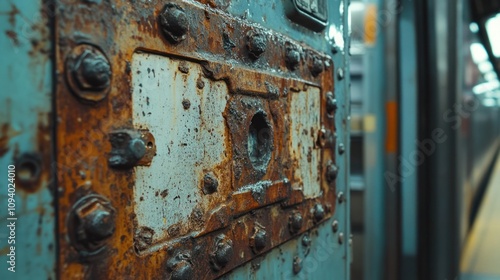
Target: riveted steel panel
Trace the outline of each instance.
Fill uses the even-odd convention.
[[[333,61],[329,56],[287,36],[226,13],[222,4],[187,1],[157,2],[86,2],[71,6],[70,0],[61,0],[57,3],[64,9],[57,20],[57,78],[59,82],[56,93],[58,154],[58,164],[73,167],[58,173],[58,183],[65,188],[59,197],[60,277],[109,278],[119,275],[131,278],[160,278],[193,277],[207,279],[219,277],[308,231],[318,228],[336,213],[336,178],[339,174],[336,159],[336,118],[326,107],[335,98]],[[78,161],[65,156],[76,151],[79,155]]]

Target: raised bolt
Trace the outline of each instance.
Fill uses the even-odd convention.
[[[217,235],[216,239],[214,251],[210,255],[210,262],[213,270],[218,271],[229,263],[233,254],[233,242],[229,239],[223,234],[222,234],[218,236]]]
[[[298,274],[301,271],[302,267],[302,261],[297,255],[295,258],[294,256],[293,263],[293,272],[294,274]]]
[[[255,59],[257,58],[265,51],[267,44],[265,36],[261,33],[250,32],[248,36],[247,46],[250,56]]]
[[[338,68],[337,72],[337,76],[339,80],[342,80],[344,77],[344,73],[343,68]]]
[[[325,212],[323,206],[320,204],[316,204],[313,209],[313,217],[315,222],[319,222],[320,221],[324,218],[325,214]]]
[[[338,242],[339,244],[343,244],[344,240],[344,235],[341,231],[338,236]]]
[[[285,58],[286,62],[287,65],[290,70],[295,70],[298,66],[300,62],[300,53],[297,48],[290,46],[288,46],[286,50],[286,54]]]
[[[345,200],[345,198],[343,192],[339,192],[337,195],[337,197],[339,204],[342,204]]]
[[[89,50],[85,50],[77,59],[74,65],[73,74],[77,83],[81,90],[90,90],[97,91],[102,90],[106,88],[110,85],[111,75],[111,71],[109,63],[105,57],[101,53],[93,52]]]
[[[73,212],[74,219],[74,223],[76,230],[76,241],[85,248],[90,251],[93,251],[99,248],[102,242],[111,236],[115,230],[115,210],[110,206],[108,202],[103,199],[96,196],[89,197],[86,197],[79,201]]]
[[[335,219],[332,223],[332,229],[333,233],[336,233],[338,230],[338,221],[336,220]]]
[[[324,64],[322,59],[318,57],[314,57],[313,60],[310,70],[312,75],[315,76],[319,75],[324,69]]]
[[[340,155],[344,154],[345,150],[345,147],[343,143],[339,143],[338,150],[338,151]]]
[[[338,108],[337,101],[334,97],[332,92],[327,92],[326,97],[326,110],[329,115],[333,115],[337,109]]]
[[[338,169],[331,161],[327,166],[326,175],[326,179],[328,183],[332,183],[336,178],[338,173]]]
[[[311,240],[308,234],[307,234],[303,236],[302,241],[302,245],[306,247],[310,247],[311,243]]]
[[[303,220],[302,216],[298,211],[290,216],[289,223],[289,229],[292,234],[295,233],[297,233],[302,228]]]
[[[192,266],[190,260],[190,255],[187,253],[182,253],[175,255],[177,256],[168,261],[167,266],[168,270],[172,273],[170,279],[175,280],[185,280],[192,279],[194,274]]]
[[[254,251],[255,252],[260,251],[265,248],[267,241],[267,233],[264,229],[260,228],[257,228],[253,236],[251,238],[251,245]]]
[[[110,133],[110,140],[112,148],[108,162],[111,167],[130,167],[137,163],[146,153],[146,145],[137,132],[133,131],[128,131],[124,130]]]
[[[211,194],[217,191],[218,185],[218,181],[214,174],[212,173],[208,173],[204,175],[203,182],[203,193],[206,194]]]
[[[171,42],[176,43],[180,42],[186,38],[186,34],[189,28],[189,22],[187,16],[181,7],[172,3],[168,3],[170,4],[166,4],[163,10],[159,16],[159,21],[162,30],[165,35]]]

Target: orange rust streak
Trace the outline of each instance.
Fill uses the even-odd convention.
[[[386,103],[386,153],[394,153],[397,151],[398,143],[398,109],[397,105],[398,105],[396,101],[390,101]]]

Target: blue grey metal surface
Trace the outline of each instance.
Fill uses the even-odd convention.
[[[409,163],[400,175],[401,177],[401,213],[401,240],[402,270],[405,274],[400,276],[405,279],[417,276],[407,272],[415,272],[416,266],[417,242],[417,192],[416,188],[417,178],[417,174],[415,154],[422,152],[418,146],[425,145],[429,145],[423,141],[417,146],[415,141],[417,140],[417,90],[416,45],[415,25],[413,3],[410,1],[404,1],[403,8],[399,18],[399,33],[398,48],[401,50],[399,56],[400,80],[400,106],[401,110],[400,117],[401,124],[400,125],[401,131],[400,135],[401,155],[402,162]]]
[[[349,245],[350,235],[349,157],[350,143],[349,137],[350,133],[349,76],[343,73],[349,73],[349,59],[348,8],[348,1],[344,0],[328,1],[328,10],[329,24],[323,32],[313,32],[289,20],[283,12],[284,8],[282,1],[270,1],[261,0],[249,2],[243,1],[233,2],[228,10],[232,14],[242,17],[266,27],[285,34],[293,39],[301,41],[320,51],[332,54],[335,69],[341,69],[342,74],[335,77],[335,94],[338,104],[338,108],[335,118],[337,130],[337,146],[342,142],[346,151],[340,154],[337,148],[337,163],[340,171],[337,183],[337,193],[342,192],[346,201],[337,204],[333,218],[320,226],[310,234],[312,242],[308,255],[302,246],[302,237],[277,248],[258,261],[260,268],[256,270],[256,262],[249,263],[237,269],[226,277],[233,279],[288,279],[292,278],[305,279],[350,279],[350,271],[351,249]],[[297,274],[293,274],[293,264],[295,256],[302,260],[302,270]],[[338,224],[338,229],[335,234],[332,230],[332,224],[335,220]],[[339,238],[343,239],[343,244],[339,245]]]
[[[49,26],[50,15],[48,7],[44,6],[47,2],[42,1],[21,0],[23,1],[0,1],[0,48],[2,52],[0,67],[0,76],[2,80],[0,92],[0,173],[0,279],[55,279],[56,255],[55,232],[55,209],[51,192],[50,164],[51,136],[50,118],[52,94],[52,67],[51,54],[52,50]],[[15,198],[15,215],[8,215],[7,208],[8,195],[7,186],[7,167],[27,153],[41,158],[41,167],[28,163],[24,165],[18,161],[16,167],[17,176]],[[21,176],[36,176],[36,168],[40,168],[37,181],[28,190],[19,183]],[[8,217],[15,217],[15,243],[8,243],[8,237],[13,235],[6,226]],[[11,259],[11,246],[15,246],[15,272],[7,269],[14,263],[8,263]]]

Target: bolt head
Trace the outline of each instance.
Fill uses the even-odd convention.
[[[334,98],[333,93],[329,92],[328,92],[326,96],[326,110],[329,115],[334,115],[334,114],[338,107],[337,100]]]
[[[325,211],[322,205],[320,204],[316,204],[313,209],[313,217],[315,222],[319,222],[323,219],[325,215]]]
[[[214,271],[218,271],[227,265],[231,259],[233,254],[233,242],[224,235],[222,234],[216,238],[216,241],[214,251],[210,254],[211,260],[210,262]]]
[[[69,227],[75,230],[76,237],[75,244],[78,248],[90,251],[94,251],[102,247],[104,241],[113,235],[115,228],[115,210],[105,199],[94,195],[92,196],[84,197],[76,204],[74,209],[72,212],[73,219]]]
[[[164,8],[162,12],[159,16],[159,22],[162,30],[166,37],[173,43],[177,43],[185,39],[187,32],[189,28],[189,21],[187,16],[183,9],[179,6],[175,4],[169,3]]]
[[[293,270],[294,274],[298,274],[301,271],[302,267],[302,261],[297,255],[295,258],[294,256],[293,265]]]
[[[338,242],[339,244],[343,244],[344,242],[344,235],[341,231],[341,233],[339,233],[338,238]]]
[[[105,98],[109,90],[112,77],[112,73],[110,63],[101,51],[92,45],[87,45],[83,44],[75,47],[70,54],[66,62],[66,79],[74,94],[85,101],[96,102]]]
[[[266,37],[263,35],[265,34],[252,32],[246,37],[248,37],[247,44],[248,51],[250,56],[255,59],[259,57],[265,50],[267,46]]]
[[[190,258],[190,254],[186,253],[179,253],[173,258],[168,261],[167,265],[168,271],[172,272],[171,273],[170,278],[172,280],[186,280],[193,279],[193,275],[194,273],[193,268],[191,264]]]
[[[332,223],[332,230],[335,234],[338,230],[338,221],[336,220],[335,219]]]
[[[340,205],[341,204],[345,201],[345,197],[343,193],[344,192],[340,192],[337,194],[337,198]]]
[[[338,147],[338,151],[340,155],[341,153],[341,155],[345,153],[345,145],[342,143],[340,143]]]
[[[326,179],[328,183],[332,183],[336,178],[338,174],[338,168],[333,163],[329,163],[327,166],[326,175]]]
[[[203,180],[203,193],[206,194],[211,194],[217,191],[218,187],[218,181],[214,174],[210,172],[210,173],[205,174]]]
[[[298,211],[290,216],[289,223],[289,229],[292,234],[295,233],[297,233],[302,228],[303,220],[302,216]]]
[[[288,47],[287,49],[285,58],[286,62],[287,65],[290,70],[295,70],[299,66],[300,60],[300,53],[298,49],[293,47]]]
[[[344,72],[343,68],[338,68],[337,73],[337,77],[340,81],[341,80],[344,78]]]
[[[260,251],[265,248],[267,241],[267,233],[264,229],[260,228],[257,228],[254,234],[251,238],[251,245],[255,253],[256,252]]]
[[[319,75],[324,69],[324,64],[322,59],[318,57],[314,56],[313,59],[312,64],[310,68],[311,74],[315,77]]]

